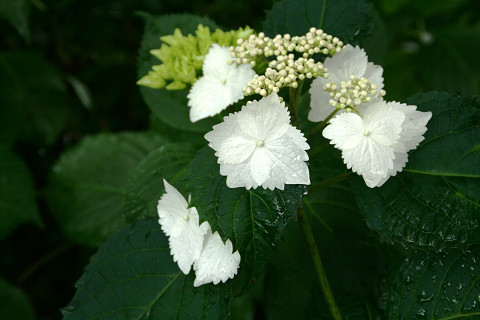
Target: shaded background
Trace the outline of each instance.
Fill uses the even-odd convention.
[[[48,175],[62,151],[79,142],[85,135],[101,132],[136,131],[148,129],[150,112],[142,100],[136,85],[136,61],[144,24],[135,11],[144,11],[154,14],[181,13],[186,12],[209,16],[226,30],[248,25],[260,32],[266,9],[271,9],[272,1],[176,1],[118,0],[90,1],[68,0],[61,1],[41,0],[26,1],[0,0],[0,145],[22,158],[33,179],[36,202],[42,221],[39,225],[22,224],[13,231],[0,238],[0,276],[21,291],[15,293],[27,295],[36,319],[57,319],[61,317],[58,309],[67,305],[74,293],[74,285],[95,249],[70,243],[60,231],[45,202],[44,191]],[[478,94],[480,67],[480,6],[476,0],[400,0],[396,1],[376,0],[373,4],[373,18],[376,26],[371,30],[371,40],[364,46],[370,59],[384,67],[385,88],[388,100],[401,100],[417,92],[437,89],[468,95]]]

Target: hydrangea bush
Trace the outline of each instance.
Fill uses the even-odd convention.
[[[74,242],[100,246],[77,283],[73,300],[61,310],[65,319],[446,319],[480,318],[480,105],[476,98],[436,91],[421,93],[398,101],[389,98],[389,84],[384,82],[384,68],[369,58],[368,42],[375,27],[370,5],[363,0],[313,1],[280,0],[268,11],[261,29],[224,30],[208,18],[187,14],[155,15],[140,13],[146,24],[138,58],[138,87],[151,112],[151,126],[163,128],[164,135],[153,132],[103,134],[87,138],[60,157],[50,176],[45,196],[60,228]],[[90,170],[102,172],[101,181],[91,179]],[[109,161],[114,154],[120,161]],[[69,215],[61,214],[68,207]]]

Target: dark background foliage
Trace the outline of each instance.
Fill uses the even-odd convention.
[[[64,151],[81,142],[86,144],[85,135],[104,133],[106,153],[116,152],[115,141],[110,142],[108,133],[123,131],[137,131],[153,128],[168,136],[169,129],[152,119],[135,83],[137,79],[136,62],[143,30],[143,21],[135,12],[144,11],[152,14],[193,13],[209,17],[225,30],[247,25],[261,32],[266,10],[272,7],[272,1],[200,1],[108,0],[98,1],[60,0],[2,0],[0,6],[0,224],[0,297],[16,308],[0,310],[0,318],[7,319],[17,312],[15,319],[60,319],[59,308],[66,306],[74,294],[74,285],[96,248],[73,243],[64,234],[63,223],[47,204],[47,184],[49,173],[63,168],[54,165]],[[377,0],[373,4],[373,26],[365,46],[370,59],[384,67],[385,86],[389,100],[401,100],[420,91],[443,90],[466,95],[478,94],[480,67],[480,6],[476,0],[403,0],[399,1]],[[239,315],[255,314],[259,320],[265,311],[243,307],[240,299],[234,307]],[[15,171],[14,181],[26,181],[14,190],[1,177]],[[2,206],[2,199],[18,196],[16,207]],[[16,214],[20,218],[4,229],[7,214]],[[150,147],[145,145],[144,150],[129,150],[134,160],[138,154],[146,154]],[[271,271],[265,281],[283,271],[279,269]],[[385,256],[377,252],[372,256],[377,258],[380,265]],[[286,237],[296,238],[296,230],[288,230]],[[177,139],[191,142],[191,136],[185,135]],[[280,299],[272,292],[266,299]],[[341,281],[333,279],[334,286],[342,286]]]

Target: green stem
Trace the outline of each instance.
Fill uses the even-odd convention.
[[[339,110],[340,109],[335,109],[329,116],[313,129],[307,136],[307,138],[308,138],[312,136],[325,126],[328,122]]]
[[[332,315],[333,319],[338,320],[342,320],[341,314],[335,300],[324,269],[312,231],[306,215],[302,209],[298,209],[297,214],[299,223],[302,229],[308,244],[309,250],[312,257],[317,274],[321,289],[323,293],[329,309]]]

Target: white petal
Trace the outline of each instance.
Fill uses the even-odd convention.
[[[388,175],[388,171],[392,169],[394,156],[393,148],[380,145],[370,138],[365,138],[356,148],[342,151],[342,156],[348,168],[350,168],[355,172],[361,174],[369,187],[374,187],[380,180]]]
[[[405,116],[403,112],[396,110],[390,105],[382,101],[381,101],[368,107],[364,114],[363,121],[366,132],[379,144],[385,146],[391,146],[397,142],[400,137],[400,133],[402,130],[402,124],[405,118]]]
[[[239,65],[236,65],[236,67],[229,75],[227,79],[227,84],[229,88],[232,101],[230,104],[238,101],[239,100],[244,98],[243,92],[243,88],[246,86],[247,82],[251,80],[255,74],[253,69],[250,64],[243,64]]]
[[[362,140],[364,136],[365,131],[362,118],[358,115],[354,113],[343,113],[337,116],[330,120],[330,124],[324,129],[322,133],[325,138],[329,139],[334,146],[339,149],[343,150],[355,148]]]
[[[220,163],[220,174],[227,177],[226,181],[226,185],[230,188],[245,187],[247,190],[251,188],[257,188],[258,184],[254,180],[250,168],[250,159],[248,159],[242,163],[238,164],[230,164]]]
[[[355,48],[348,44],[341,49],[343,50],[339,53],[336,53],[333,57],[329,57],[325,59],[324,65],[328,70],[329,75],[329,79],[338,83],[338,84],[342,81],[347,81],[351,75],[355,75],[357,77],[363,77],[366,71],[367,67],[368,59],[364,50],[356,46]]]
[[[230,74],[237,66],[233,63],[229,64],[229,61],[232,61],[233,59],[230,52],[228,48],[220,46],[217,44],[212,44],[207,54],[204,59],[202,69],[204,76],[209,76],[213,78],[221,80],[227,78]]]
[[[256,184],[261,185],[269,178],[274,164],[270,158],[268,150],[264,147],[257,147],[252,156],[250,163],[250,168],[252,176]]]
[[[242,111],[238,113],[238,122],[241,129],[246,133],[259,140],[274,139],[284,135],[290,126],[290,117],[288,109],[284,102],[280,102],[278,95],[273,93],[259,101],[253,101],[242,108]]]
[[[380,91],[384,86],[383,69],[381,66],[373,64],[372,62],[368,62],[366,70],[364,76],[367,79],[372,83],[377,85],[377,90]]]
[[[330,106],[329,102],[331,98],[328,91],[322,90],[325,84],[331,81],[326,79],[322,77],[316,77],[313,81],[309,90],[311,97],[310,107],[311,109],[308,115],[308,120],[315,122],[319,122],[324,120],[337,108]],[[342,109],[338,112],[343,111]]]
[[[161,225],[162,229],[167,236],[169,236],[176,222],[180,218],[184,219],[182,218],[189,213],[188,204],[184,197],[180,193],[177,189],[172,186],[164,179],[163,181],[164,183],[166,193],[162,195],[161,199],[158,202],[157,206],[157,210],[159,217],[159,224]]]
[[[218,114],[230,104],[232,99],[229,88],[224,84],[214,79],[207,77],[202,77],[194,83],[187,96],[188,100],[188,104],[191,108],[189,113],[191,122],[194,122]]]
[[[169,238],[170,252],[175,262],[177,262],[179,267],[184,274],[188,274],[192,265],[200,256],[203,245],[204,237],[210,227],[206,222],[199,226],[198,221],[198,212],[196,222],[192,221],[183,221],[179,221],[180,228],[178,234],[172,235]]]
[[[215,285],[220,282],[225,282],[229,279],[234,277],[237,273],[241,258],[239,252],[232,253],[233,249],[231,241],[229,240],[224,244],[217,231],[213,235],[210,229],[205,237],[203,249],[199,259],[194,264],[194,269],[196,274],[196,278],[194,282],[195,287],[212,282]]]
[[[400,135],[400,139],[398,141],[394,146],[396,152],[407,152],[411,150],[416,148],[420,142],[424,140],[423,134],[427,131],[426,125],[431,118],[432,114],[431,112],[421,112],[416,110],[416,106],[403,104],[396,102],[390,102],[389,104],[396,110],[403,112],[405,115],[405,119],[402,125],[402,131]]]

